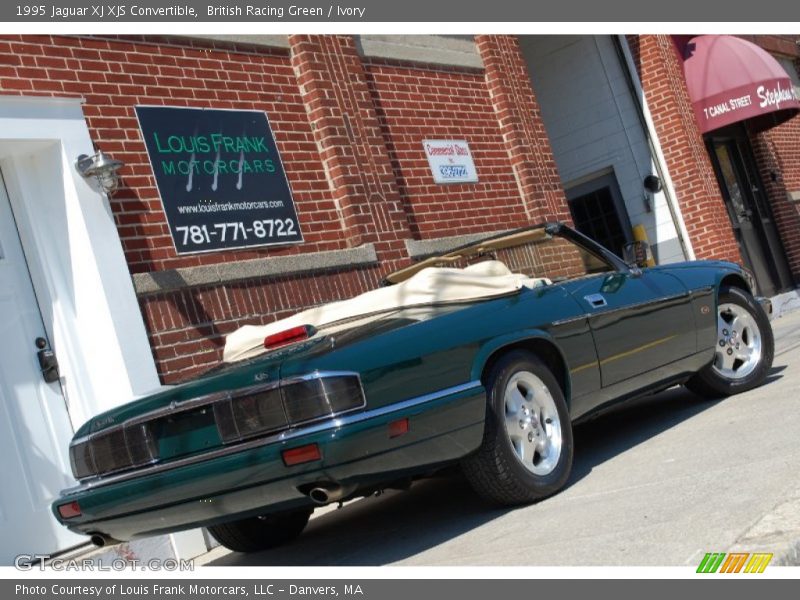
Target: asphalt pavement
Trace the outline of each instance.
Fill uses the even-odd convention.
[[[758,389],[719,401],[703,401],[680,386],[638,401],[575,429],[575,461],[569,485],[561,493],[537,504],[510,510],[490,508],[474,495],[465,481],[456,472],[415,484],[410,491],[389,493],[349,503],[339,510],[329,508],[316,512],[304,534],[291,544],[269,551],[244,556],[218,547],[199,561],[211,565],[561,565],[696,566],[706,552],[763,551],[776,553],[775,562],[797,564],[800,536],[800,310],[772,321],[776,337],[776,355],[769,381]]]

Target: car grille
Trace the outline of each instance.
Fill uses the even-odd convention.
[[[218,393],[187,401],[137,417],[121,424],[73,441],[70,447],[70,457],[75,479],[82,480],[133,469],[261,436],[272,435],[306,424],[363,408],[366,402],[359,376],[354,373],[316,373],[230,392]]]

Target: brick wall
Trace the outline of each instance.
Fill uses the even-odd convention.
[[[48,36],[15,36],[0,39],[0,93],[81,97],[85,99],[84,111],[92,139],[104,151],[125,162],[121,189],[113,196],[111,204],[131,273],[252,258],[266,254],[284,254],[302,251],[297,246],[274,250],[252,250],[177,257],[171,240],[134,110],[136,104],[164,105],[266,110],[289,178],[306,241],[303,251],[335,249],[346,245],[291,65],[285,52],[205,47],[195,44],[177,45],[164,40],[143,41],[139,38],[117,40]]]
[[[378,265],[303,275],[289,275],[141,295],[139,301],[160,376],[165,384],[178,381],[218,363],[226,334],[244,323],[267,323],[312,305],[347,298],[375,287],[384,273],[408,262],[404,241],[509,228],[568,214],[548,142],[516,40],[506,36],[482,36],[479,45],[488,69],[448,68],[362,60],[350,36],[291,36],[288,50],[150,36],[101,38],[60,36],[4,36],[0,38],[0,94],[82,97],[91,137],[99,148],[124,161],[122,186],[110,202],[131,274],[309,252],[344,249],[371,242],[377,251]],[[176,256],[133,109],[139,104],[266,110],[294,197],[305,241],[304,245]],[[470,142],[481,181],[473,185],[433,186],[421,146],[425,137],[464,138]]]
[[[550,144],[527,70],[527,66],[516,36],[476,36],[477,45],[486,69],[486,82],[503,138],[506,151],[511,162],[520,197],[524,200],[526,213],[532,221],[551,220],[561,220],[571,224],[571,217]]]
[[[91,137],[100,148],[125,162],[122,187],[110,201],[124,251],[132,274],[374,244],[379,263],[310,274],[255,279],[141,295],[140,303],[159,372],[165,384],[175,382],[218,363],[225,335],[244,323],[266,323],[315,304],[346,298],[375,287],[383,274],[408,262],[404,241],[498,230],[550,219],[570,220],[567,204],[518,40],[513,36],[477,36],[476,45],[485,68],[437,66],[361,58],[351,36],[291,36],[288,50],[162,37],[1,36],[0,40],[0,94],[82,97]],[[143,104],[266,110],[293,193],[305,241],[304,245],[176,256],[132,107]],[[631,36],[629,40],[697,257],[741,260],[701,136],[695,123],[678,59],[668,36]],[[788,202],[786,192],[800,189],[800,121],[796,119],[753,139],[778,224],[795,275],[800,267],[800,216],[797,203]],[[480,179],[479,184],[434,185],[421,145],[425,138],[463,138],[469,141]],[[757,42],[777,52],[790,52],[789,36],[758,36]]]
[[[741,256],[716,178],[694,115],[683,75],[682,67],[669,35],[642,35],[627,37],[631,49],[654,124],[676,192],[677,198],[695,254],[698,259],[722,259],[741,263]]]
[[[349,36],[297,36],[290,36],[292,61],[314,135],[328,178],[331,193],[338,209],[348,244],[354,246],[367,242],[376,243],[381,261],[396,261],[402,259],[403,239],[409,237],[408,224],[402,208],[379,122],[369,89],[365,68],[357,52],[353,38]]]
[[[414,66],[374,60],[366,63],[371,92],[391,160],[397,187],[401,194],[409,224],[416,236],[423,239],[518,227],[527,220],[503,141],[499,124],[491,104],[483,73],[456,69]],[[467,139],[480,181],[476,184],[460,184],[438,185],[434,183],[422,143],[423,139]]]
[[[795,283],[800,283],[800,202],[790,200],[790,193],[800,194],[800,114],[779,126],[750,137],[775,220]],[[798,36],[744,36],[772,53],[793,59],[795,68],[800,72],[800,48],[795,42]]]

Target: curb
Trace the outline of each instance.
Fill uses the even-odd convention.
[[[800,540],[797,540],[786,552],[781,555],[775,557],[775,566],[800,566]]]
[[[729,552],[765,552],[774,554],[771,565],[776,566],[800,566],[800,487],[789,494],[788,499],[775,506],[772,510],[763,516],[741,536],[737,540],[730,548]]]
[[[791,291],[779,294],[770,298],[773,306],[773,313],[771,317],[773,320],[795,311],[800,310],[800,290],[796,289]]]

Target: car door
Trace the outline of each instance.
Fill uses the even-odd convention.
[[[678,279],[657,269],[627,272],[615,271],[570,282],[566,288],[587,314],[597,353],[603,389],[658,369],[696,352],[696,340],[694,319],[689,292]]]

